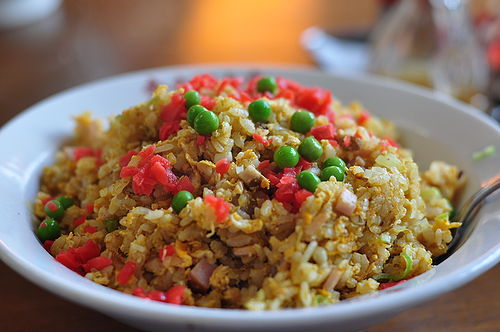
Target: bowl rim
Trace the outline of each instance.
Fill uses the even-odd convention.
[[[288,309],[260,312],[237,309],[217,309],[172,305],[147,301],[98,285],[103,290],[93,287],[76,287],[60,276],[52,274],[40,268],[21,255],[11,251],[0,239],[0,258],[9,266],[24,277],[41,287],[60,296],[88,307],[118,314],[128,314],[142,318],[182,323],[196,322],[216,326],[227,326],[227,324],[245,324],[253,326],[279,327],[277,326],[304,324],[311,320],[317,323],[333,321],[337,319],[358,318],[364,316],[380,314],[389,310],[401,310],[413,304],[417,304],[454,289],[477,277],[500,261],[500,241],[493,249],[462,266],[456,276],[429,280],[422,284],[412,287],[380,292],[380,296],[363,296],[362,300],[342,301],[333,305],[316,308]],[[0,136],[8,129],[45,104],[96,84],[105,84],[138,77],[159,75],[160,73],[189,71],[208,72],[228,70],[238,70],[244,72],[255,70],[268,70],[312,76],[333,77],[355,83],[359,82],[385,86],[393,90],[405,92],[448,105],[476,119],[497,132],[500,138],[500,127],[484,114],[472,107],[443,94],[407,83],[368,74],[347,75],[326,73],[303,66],[288,66],[253,64],[202,64],[162,67],[154,68],[126,73],[86,83],[53,95],[37,103],[20,113],[4,125],[0,131]]]

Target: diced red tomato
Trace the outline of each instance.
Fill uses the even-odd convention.
[[[490,43],[487,49],[487,56],[488,62],[491,68],[495,71],[499,71],[500,69],[500,40],[497,39]]]
[[[248,81],[246,90],[244,91],[250,95],[257,93],[257,83],[262,77],[261,75],[257,75]]]
[[[215,168],[216,172],[222,175],[228,172],[230,168],[231,165],[227,158],[224,158],[215,163]]]
[[[166,170],[167,182],[164,186],[165,189],[170,192],[175,194],[176,193],[179,191],[177,190],[179,181],[175,174],[174,174],[170,168],[167,168]]]
[[[269,146],[270,144],[269,140],[260,135],[256,133],[255,133],[252,135],[254,140],[264,145],[265,146]]]
[[[295,200],[300,208],[301,205],[308,197],[312,195],[312,193],[305,189],[301,189],[295,193]]]
[[[366,123],[371,117],[371,116],[368,112],[364,111],[363,111],[358,118],[358,124],[362,126],[366,124]]]
[[[225,89],[226,87],[231,86],[235,89],[239,90],[239,87],[243,81],[243,79],[238,77],[232,78],[234,77],[225,77],[219,85],[218,89],[217,87],[216,95],[220,95]]]
[[[392,282],[382,283],[379,285],[379,289],[381,290],[396,286],[397,285],[401,284],[409,280],[402,280],[397,282]]]
[[[184,293],[185,295],[186,287],[182,285],[175,285],[170,288],[166,293],[167,300],[165,301],[168,303],[178,305],[182,304]]]
[[[336,140],[332,139],[330,140],[329,141],[330,145],[332,145],[334,147],[338,147],[339,145],[339,144]]]
[[[196,144],[199,146],[201,146],[205,144],[206,140],[206,136],[198,135],[196,139]]]
[[[163,121],[163,123],[159,131],[159,136],[160,140],[166,140],[170,136],[176,133],[180,128],[180,121],[186,118],[187,111],[185,107],[185,99],[181,93],[178,92],[173,94],[169,103],[163,107],[160,117]]]
[[[94,205],[92,204],[87,204],[85,208],[86,210],[87,215],[91,215],[94,211]]]
[[[172,244],[170,244],[161,249],[160,250],[158,254],[161,261],[163,261],[166,257],[174,255],[176,251],[174,245]]]
[[[87,226],[84,228],[84,232],[87,233],[92,234],[96,232],[97,230],[97,228],[93,226],[89,226],[91,225]]]
[[[170,122],[164,122],[160,128],[159,131],[159,139],[162,140],[166,140],[172,135],[176,133],[180,128],[180,121],[173,120]]]
[[[213,196],[214,195],[206,195],[204,199],[205,203],[206,203],[212,207],[214,211],[216,217],[216,221],[219,223],[223,222],[228,218],[231,207],[231,205],[222,198]]]
[[[177,92],[172,95],[169,103],[163,107],[160,117],[166,124],[175,120],[180,120],[186,114],[185,103],[186,102],[182,94]]]
[[[219,84],[219,80],[213,76],[209,74],[200,74],[202,75],[197,75],[192,78],[189,82],[182,84],[178,85],[179,88],[184,88],[186,91],[191,90],[196,90],[198,91],[203,88],[212,89],[213,89]]]
[[[276,94],[276,98],[282,98],[290,100],[293,102],[295,99],[295,92],[294,92],[290,90],[284,90],[280,89],[278,93]]]
[[[297,172],[295,168],[285,168],[283,171],[282,183],[284,183],[284,182],[289,180],[287,179],[283,179],[283,177],[291,177],[295,178],[297,174]]]
[[[397,148],[399,147],[398,143],[397,143],[392,139],[389,137],[383,137],[385,138],[381,138],[386,141],[387,141],[388,144],[392,146]]]
[[[164,292],[158,291],[152,291],[147,294],[147,298],[148,298],[151,300],[161,302],[166,302],[167,300],[167,298]]]
[[[139,168],[132,166],[126,166],[121,169],[120,176],[121,178],[133,176],[139,172]]]
[[[87,242],[82,246],[78,248],[70,248],[66,251],[62,251],[56,256],[56,260],[68,268],[80,274],[83,274],[83,267],[82,265],[87,263],[91,259],[100,256],[100,248],[95,242],[91,240],[87,240]]]
[[[95,157],[95,154],[93,149],[88,147],[75,147],[74,150],[74,157],[76,161],[84,157]]]
[[[102,150],[100,149],[93,149],[89,147],[74,147],[73,150],[73,156],[75,161],[77,161],[84,157],[92,157],[96,158],[96,164],[101,166],[102,162],[101,158]]]
[[[90,272],[92,270],[97,270],[99,271],[112,264],[112,260],[110,258],[102,256],[101,256],[90,259],[87,263],[86,263],[82,265],[82,266],[86,273]]]
[[[152,145],[137,154],[140,158],[138,167],[128,166],[123,167],[120,173],[120,177],[132,177],[132,187],[135,193],[139,195],[140,194],[150,195],[157,184],[163,185],[167,191],[174,193],[177,192],[178,179],[171,170],[169,161],[162,156],[154,154],[156,147]]]
[[[57,261],[75,272],[80,273],[81,273],[80,268],[81,264],[76,257],[72,252],[68,250],[69,251],[63,251],[61,252],[55,257]]]
[[[295,102],[298,107],[304,108],[312,112],[316,115],[325,115],[329,111],[329,107],[331,102],[331,95],[330,91],[319,88],[303,88],[296,96]]]
[[[153,156],[156,149],[156,146],[154,145],[150,145],[145,149],[139,152],[138,155],[141,159],[138,166],[141,167],[145,165],[150,159]]]
[[[43,247],[46,251],[50,253],[51,248],[54,242],[53,240],[46,240],[45,242],[44,240]]]
[[[117,282],[121,285],[127,284],[135,272],[136,270],[137,265],[136,263],[132,261],[128,261],[123,267],[116,277]]]
[[[239,96],[240,94],[239,100],[243,103],[252,101],[252,99],[249,94],[243,91],[240,91]]]
[[[278,77],[276,78],[277,84],[280,90],[287,90],[295,92],[300,92],[303,88],[299,83],[291,80],[286,79],[282,77]]]
[[[216,99],[209,96],[203,95],[200,98],[200,105],[204,107],[209,110],[213,110],[214,107],[216,103]]]
[[[98,245],[93,241],[91,240],[87,240],[83,246],[76,248],[74,248],[73,252],[74,254],[81,263],[85,263],[90,259],[96,257],[100,255],[100,249]]]
[[[297,174],[304,170],[307,170],[311,168],[312,167],[312,163],[301,157],[299,160],[298,164],[296,165],[295,170]]]
[[[176,192],[182,191],[183,190],[191,192],[193,195],[195,191],[195,189],[189,177],[185,176],[182,176],[179,180],[177,185],[177,189]]]
[[[263,174],[270,182],[271,185],[275,186],[279,183],[280,179],[279,175],[273,172],[274,171],[267,170],[269,171],[265,171]]]
[[[285,204],[292,206],[295,201],[295,194],[300,188],[295,177],[296,176],[284,175],[281,179],[277,186],[278,188],[275,193],[274,198],[278,201]]]
[[[257,168],[258,170],[262,170],[261,171],[266,169],[270,167],[270,160],[264,160],[260,162]]]
[[[183,299],[186,289],[186,287],[182,285],[176,285],[171,287],[168,291],[164,292],[155,290],[147,293],[141,288],[135,288],[132,292],[133,295],[138,297],[155,301],[173,304],[178,305],[182,304]]]
[[[315,127],[311,129],[311,133],[317,140],[328,139],[326,140],[331,140],[335,139],[335,128],[332,123],[324,125]]]
[[[133,156],[137,154],[138,153],[134,150],[131,150],[129,151],[120,157],[119,162],[120,167],[124,167],[127,166]]]
[[[141,298],[147,298],[147,294],[145,292],[142,288],[134,288],[132,292],[133,295]]]
[[[151,165],[150,169],[151,173],[155,180],[159,182],[160,184],[165,185],[169,182],[168,181],[165,167],[160,164],[160,162],[156,162]]]

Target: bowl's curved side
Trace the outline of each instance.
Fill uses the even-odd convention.
[[[422,160],[436,159],[436,153],[448,153],[453,162],[462,166],[471,179],[470,190],[496,173],[500,167],[500,156],[496,155],[480,163],[473,163],[471,153],[487,145],[500,143],[500,128],[482,114],[463,104],[425,90],[387,80],[364,76],[356,77],[331,76],[315,71],[301,69],[241,68],[189,66],[142,71],[100,81],[69,90],[37,104],[7,124],[0,132],[0,142],[3,152],[0,157],[0,202],[10,202],[1,205],[4,210],[4,218],[0,223],[0,258],[29,280],[61,296],[116,317],[127,317],[129,321],[146,322],[162,328],[172,323],[185,327],[266,329],[320,326],[334,323],[349,329],[357,323],[375,322],[378,318],[391,315],[464,284],[497,263],[500,258],[500,244],[496,237],[500,230],[500,219],[498,206],[489,205],[481,212],[479,225],[468,242],[447,260],[432,271],[390,290],[321,308],[285,310],[270,312],[256,312],[188,307],[179,307],[142,300],[93,283],[66,269],[42,249],[32,231],[29,207],[36,193],[41,167],[49,162],[59,144],[72,131],[71,116],[82,111],[80,105],[93,110],[97,116],[104,116],[118,112],[147,98],[144,88],[148,80],[153,78],[161,82],[172,83],[181,77],[186,78],[200,72],[220,74],[250,75],[258,71],[273,75],[287,76],[308,85],[320,85],[331,90],[343,101],[360,100],[376,114],[393,119],[397,123],[419,135],[408,137],[410,142],[419,142],[418,136],[440,141],[443,146],[435,150],[419,146],[410,146]],[[53,122],[51,126],[40,126],[49,116]],[[454,118],[453,128],[447,124]],[[30,132],[30,137],[19,135]]]

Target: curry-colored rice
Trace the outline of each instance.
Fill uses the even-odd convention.
[[[112,259],[112,265],[86,273],[85,278],[129,294],[140,288],[143,292],[166,291],[174,285],[186,285],[182,303],[187,305],[258,310],[316,306],[378,291],[380,282],[372,278],[382,273],[401,274],[406,267],[402,252],[413,260],[408,279],[432,269],[432,257],[443,254],[452,238],[450,228],[459,226],[449,221],[450,203],[465,180],[458,168],[436,160],[421,176],[410,151],[390,145],[382,137],[397,141],[397,131],[392,123],[367,114],[359,103],[344,106],[335,100],[329,106],[334,113],[337,145],[322,139],[323,154],[317,162],[313,162],[311,170],[317,173],[325,158],[337,156],[346,161],[348,168],[345,180],[341,183],[334,178],[320,183],[315,193],[306,199],[296,213],[274,199],[272,185],[258,168],[263,160],[273,160],[273,151],[285,144],[297,147],[305,136],[289,129],[289,119],[298,108],[285,98],[271,99],[272,115],[267,125],[255,124],[248,116],[248,103],[230,98],[235,89],[228,84],[214,97],[214,91],[203,92],[217,100],[213,109],[220,121],[220,127],[201,144],[195,131],[184,119],[180,123],[180,129],[166,140],[159,140],[158,133],[162,124],[161,113],[175,93],[160,85],[149,101],[128,109],[111,119],[108,131],[87,113],[76,117],[75,134],[71,142],[57,153],[54,164],[44,170],[33,212],[40,221],[46,218],[42,202],[48,198],[62,195],[72,197],[77,203],[66,210],[60,222],[62,234],[49,248],[53,256],[83,245],[89,238],[99,245],[102,255]],[[120,177],[119,158],[131,150],[141,151],[151,145],[156,145],[155,153],[169,160],[176,176],[187,175],[194,187],[194,199],[178,214],[171,207],[172,194],[158,185],[150,195],[137,195],[133,190],[130,177]],[[208,289],[201,289],[193,283],[191,271],[201,260],[212,268]],[[228,218],[222,222],[217,221],[213,208],[203,199],[208,195],[222,198],[232,206]],[[335,208],[339,197],[345,189],[356,196],[355,210],[348,216]],[[137,266],[128,283],[119,284],[116,279],[126,262],[134,262]],[[86,156],[75,160],[74,149],[82,146],[102,151],[102,155]],[[215,163],[224,158],[230,162],[228,173],[221,175],[215,171]],[[105,220],[119,220],[119,229],[107,233]],[[174,246],[174,254],[159,259],[160,252],[168,245]],[[317,115],[315,126],[328,124],[331,119],[324,115]],[[255,133],[270,140],[267,146],[253,139]],[[86,216],[82,225],[75,226],[74,220]],[[128,165],[137,166],[139,159],[133,156]],[[94,227],[96,231],[90,234],[88,226]],[[351,144],[343,144],[348,136]]]

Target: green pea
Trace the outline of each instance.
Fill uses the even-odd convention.
[[[54,240],[60,236],[60,229],[59,225],[55,220],[51,218],[48,218],[43,221],[40,224],[37,231],[37,235],[39,239],[43,242],[47,240]]]
[[[194,121],[194,129],[198,134],[207,136],[211,134],[218,129],[219,125],[219,120],[216,114],[211,111],[207,111],[205,112],[200,112],[196,117]]]
[[[193,106],[199,104],[201,99],[199,94],[196,90],[192,90],[187,92],[184,94],[185,102],[186,100],[185,107],[188,109]]]
[[[194,198],[192,194],[188,191],[184,190],[180,191],[173,197],[171,205],[174,211],[178,213],[187,205],[188,201],[193,200]]]
[[[277,85],[275,78],[271,76],[267,76],[269,77],[264,77],[260,79],[257,83],[257,91],[263,93],[267,91],[273,93],[276,91]]]
[[[296,178],[301,188],[305,189],[313,193],[314,193],[317,188],[318,184],[322,181],[315,174],[310,171],[306,170],[299,173]]]
[[[55,199],[58,201],[59,201],[65,210],[74,205],[74,203],[73,199],[70,198],[65,196],[61,196]]]
[[[272,110],[270,105],[266,100],[262,99],[253,102],[249,104],[248,111],[251,119],[255,122],[266,122],[271,114]]]
[[[57,219],[61,218],[64,214],[64,208],[60,201],[54,199],[49,201],[45,204],[44,209],[48,217],[52,218]]]
[[[314,125],[315,119],[315,118],[314,114],[308,111],[304,110],[300,110],[296,112],[295,112],[291,118],[291,129],[294,131],[305,134],[305,133],[309,132]]]
[[[194,121],[195,119],[201,112],[208,111],[206,108],[200,105],[194,105],[190,107],[187,114],[187,119],[188,123],[192,126],[194,126]]]
[[[115,220],[107,220],[104,222],[105,226],[105,227],[108,233],[112,232],[117,229],[118,229],[118,222]]]
[[[329,167],[332,166],[336,166],[343,170],[344,170],[347,168],[345,163],[341,158],[337,157],[333,157],[326,159],[324,163],[323,164],[323,168]]]
[[[295,167],[299,161],[299,155],[297,151],[297,150],[290,146],[286,145],[285,146],[281,146],[274,154],[274,160],[278,166],[282,168],[286,168]]]
[[[339,167],[335,166],[330,166],[325,168],[321,171],[320,176],[322,181],[328,181],[332,175],[333,176],[338,180],[336,181],[343,181],[345,177],[345,173],[344,170]]]
[[[323,153],[323,149],[320,142],[318,140],[311,136],[307,137],[306,137],[300,145],[298,150],[301,156],[305,158],[306,160],[310,161],[314,161],[321,157]]]

